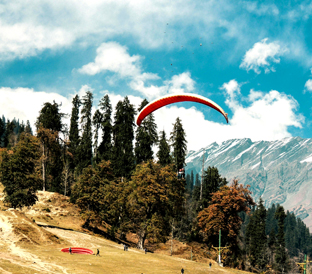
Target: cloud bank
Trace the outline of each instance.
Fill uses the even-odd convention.
[[[181,120],[187,136],[189,150],[196,150],[206,146],[212,142],[219,142],[234,138],[249,138],[254,141],[263,140],[274,140],[291,136],[288,130],[289,127],[294,127],[301,128],[304,118],[301,114],[297,114],[296,111],[298,104],[294,98],[274,90],[267,93],[251,90],[247,97],[243,97],[240,92],[240,85],[236,80],[232,80],[227,83],[223,84],[222,89],[226,98],[226,104],[233,113],[229,118],[229,124],[222,123],[218,123],[208,120],[201,111],[196,108],[196,104],[192,108],[187,108],[174,105],[164,107],[154,112],[155,120],[159,130],[165,130],[168,137],[173,128],[173,124],[178,116]],[[1,88],[0,91],[4,99],[0,103],[0,107],[4,116],[11,120],[15,117],[21,120],[29,120],[33,126],[44,102],[53,102],[62,103],[61,111],[70,114],[73,95],[66,97],[54,93],[50,93],[23,88],[12,89],[8,88]],[[102,94],[108,94],[114,108],[119,100],[123,100],[123,96],[107,91],[103,91]],[[139,96],[133,96],[128,96],[131,103],[137,108],[141,102],[143,98]],[[82,86],[78,93],[80,97],[84,95],[87,90],[93,90],[88,86]],[[69,117],[65,122],[69,125]],[[93,112],[98,107],[94,106]],[[33,102],[30,104],[24,103],[26,102]]]

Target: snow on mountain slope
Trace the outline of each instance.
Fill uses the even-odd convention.
[[[203,154],[205,158],[205,169],[209,166],[214,166],[218,168],[221,175],[226,178],[229,182],[236,178],[245,185],[249,184],[253,197],[257,201],[261,196],[267,207],[274,203],[279,203],[287,210],[293,212],[305,222],[308,227],[312,228],[312,143],[312,139],[303,139],[299,137],[291,137],[273,141],[263,141],[253,142],[249,139],[234,139],[226,141],[219,145],[216,143],[211,144],[197,151],[192,151],[187,155],[186,162],[186,173],[192,172],[201,174]]]

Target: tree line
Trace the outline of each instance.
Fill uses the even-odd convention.
[[[105,95],[100,101],[97,109],[92,116],[93,95],[90,91],[81,98],[77,95],[73,98],[69,127],[62,122],[66,114],[60,112],[60,103],[45,103],[39,113],[36,123],[36,135],[34,136],[28,121],[24,127],[23,122],[0,119],[0,132],[2,152],[0,158],[0,181],[4,186],[5,202],[15,208],[32,205],[37,201],[36,190],[41,190],[58,192],[71,197],[71,201],[79,206],[87,227],[105,227],[112,238],[124,239],[128,232],[136,233],[138,239],[137,247],[143,249],[146,242],[152,243],[175,238],[184,241],[205,243],[211,249],[218,246],[220,229],[222,236],[222,246],[226,247],[222,262],[228,265],[259,272],[272,268],[279,272],[291,269],[290,257],[298,256],[303,252],[311,254],[311,238],[308,227],[292,213],[286,212],[278,205],[265,210],[262,199],[256,204],[253,200],[248,186],[243,186],[236,180],[230,183],[220,175],[217,167],[209,167],[204,171],[202,184],[198,174],[188,173],[185,178],[177,176],[177,171],[184,167],[187,148],[187,142],[181,119],[177,118],[168,139],[165,131],[158,132],[153,113],[146,117],[139,128],[135,126],[134,119],[136,113],[149,103],[144,99],[136,110],[127,97],[117,103],[114,115],[109,96]],[[156,158],[153,154],[157,147]]]

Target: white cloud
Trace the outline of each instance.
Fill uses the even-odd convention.
[[[280,46],[278,42],[267,43],[268,38],[266,38],[256,43],[252,46],[254,47],[247,51],[239,67],[248,70],[246,71],[253,70],[259,74],[260,72],[260,68],[264,68],[266,74],[271,71],[275,72],[274,68],[271,64],[271,62],[275,63],[279,63],[280,59],[279,57],[286,53],[287,49]]]
[[[78,69],[78,72],[85,74],[94,75],[100,73],[104,73],[108,71],[115,73],[113,78],[121,78],[128,79],[129,85],[132,89],[140,92],[148,98],[154,98],[162,94],[166,90],[162,87],[159,87],[152,85],[149,87],[145,87],[145,82],[151,80],[157,80],[161,78],[157,74],[142,72],[140,61],[141,57],[137,55],[130,56],[126,47],[114,42],[109,42],[107,43],[103,43],[97,50],[97,54],[94,62],[91,62]]]
[[[312,79],[309,79],[305,84],[304,89],[304,93],[307,92],[312,92]]]
[[[240,102],[247,100],[236,92],[234,97],[231,88],[227,88],[227,96],[226,103],[233,112],[233,114],[230,120],[230,127],[228,133],[232,138],[250,138],[254,141],[261,140],[274,140],[291,136],[287,128],[293,126],[301,129],[304,118],[301,114],[296,114],[296,110],[298,107],[297,101],[292,97],[274,90],[267,93],[251,90],[247,98],[249,102],[249,105],[245,106]],[[237,87],[238,85],[235,80],[232,80],[228,83],[223,85],[223,87]]]
[[[236,98],[241,94],[240,92],[240,88],[241,86],[235,79],[231,80],[227,83],[224,83],[221,88],[221,90],[224,90],[226,94],[226,101],[225,103],[233,110],[235,110],[239,105],[239,104]]]
[[[182,74],[172,76],[171,80],[167,81],[165,81],[165,83],[169,88],[169,93],[171,93],[176,94],[174,93],[192,92],[194,89],[195,82],[191,77],[191,76],[189,72],[183,72],[185,73],[180,73]]]
[[[185,72],[178,75],[174,75],[170,80],[164,81],[162,85],[158,86],[148,82],[152,80],[161,80],[157,74],[146,72],[142,72],[140,61],[142,57],[138,55],[130,56],[126,47],[114,42],[107,43],[103,43],[97,50],[97,54],[94,61],[87,64],[78,69],[79,73],[93,75],[100,73],[104,73],[108,71],[114,73],[113,78],[122,78],[128,80],[130,88],[143,94],[147,99],[151,100],[168,93],[173,93],[190,92],[194,90],[195,82],[191,77],[190,72]]]
[[[250,138],[254,141],[261,140],[274,140],[290,136],[292,135],[288,131],[288,127],[292,126],[300,128],[304,120],[301,114],[296,114],[296,108],[299,106],[295,99],[277,91],[273,90],[267,93],[251,90],[247,98],[244,98],[238,91],[240,84],[233,80],[223,86],[228,90],[226,104],[234,112],[229,118],[229,124],[221,123],[217,123],[206,119],[203,113],[196,108],[197,104],[190,108],[179,107],[176,105],[170,105],[162,108],[154,112],[156,122],[159,131],[164,129],[169,137],[171,131],[174,123],[178,116],[181,120],[187,136],[189,150],[195,150],[206,146],[212,142],[221,142],[233,138]],[[26,88],[19,88],[13,89],[4,87],[0,89],[1,96],[0,107],[4,116],[11,120],[15,117],[23,121],[30,120],[32,126],[35,131],[34,124],[44,103],[56,101],[58,103],[62,103],[61,111],[68,114],[71,113],[73,95],[65,97],[55,93],[49,93]],[[125,97],[106,90],[101,92],[103,96],[106,92],[109,96],[114,109],[118,102]],[[129,95],[128,98],[133,105],[137,109],[143,99],[142,97]],[[87,90],[92,91],[91,87],[85,85],[77,92],[81,99]],[[69,126],[70,116],[64,121]],[[248,102],[247,106],[242,106],[241,101]],[[235,106],[234,108],[231,100],[235,100]],[[93,106],[93,114],[97,107]]]
[[[101,72],[110,71],[118,74],[122,77],[135,77],[140,75],[141,73],[139,61],[140,57],[136,55],[130,56],[127,52],[127,48],[115,42],[110,42],[106,43],[102,43],[100,47],[96,51],[97,54],[94,62],[90,62],[77,71],[84,74],[93,75],[97,74]]]
[[[64,29],[60,28],[51,27],[35,26],[29,23],[17,23],[12,25],[3,23],[0,19],[0,60],[16,59],[21,59],[25,57],[37,55],[39,51],[40,52],[45,49],[51,48],[55,49],[70,45],[74,40],[74,38],[72,34]]]
[[[228,60],[236,59],[237,53],[261,35],[267,35],[276,25],[276,20],[271,20],[271,15],[278,16],[282,26],[285,25],[279,33],[279,39],[288,45],[289,37],[298,42],[297,48],[305,49],[295,53],[290,48],[290,54],[306,64],[312,62],[306,47],[306,40],[304,35],[298,36],[298,32],[303,32],[303,26],[299,31],[295,21],[308,18],[311,13],[311,5],[299,5],[286,10],[290,12],[295,11],[295,20],[290,16],[285,16],[285,12],[279,9],[273,4],[265,4],[243,1],[231,1],[227,0],[211,1],[194,1],[182,0],[178,1],[126,0],[83,0],[79,1],[71,0],[55,1],[39,0],[35,1],[15,0],[1,2],[0,11],[1,18],[0,23],[0,60],[19,58],[36,55],[47,49],[55,49],[75,47],[87,47],[101,44],[102,42],[117,39],[129,39],[133,43],[145,49],[153,49],[166,47],[172,49],[189,42],[202,37],[204,42],[216,41],[232,41],[231,56],[227,53]],[[255,13],[261,16],[257,21],[249,13]],[[269,20],[264,16],[270,16]]]
[[[29,120],[31,124],[33,131],[35,131],[35,124],[36,120],[39,115],[39,112],[42,108],[44,103],[48,102],[53,103],[54,100],[58,104],[62,103],[61,110],[63,113],[70,114],[71,112],[71,98],[67,98],[63,96],[56,93],[49,93],[42,91],[36,91],[32,89],[26,88],[17,88],[13,89],[6,87],[0,88],[1,97],[0,104],[1,114],[5,116],[6,118],[11,120],[15,118],[25,122]]]

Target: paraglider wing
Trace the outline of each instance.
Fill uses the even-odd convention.
[[[190,101],[200,103],[208,106],[215,109],[223,115],[228,123],[228,117],[227,115],[220,106],[211,100],[202,96],[194,94],[186,93],[181,93],[183,94],[178,94],[168,95],[155,100],[147,105],[141,110],[136,119],[136,124],[140,127],[141,123],[145,117],[154,111],[162,107],[170,104],[179,102]]]
[[[85,248],[77,247],[71,247],[71,251],[72,255],[74,253],[81,254],[92,255],[93,253],[93,251],[89,249]],[[63,252],[69,253],[69,248],[64,248],[60,250]]]

